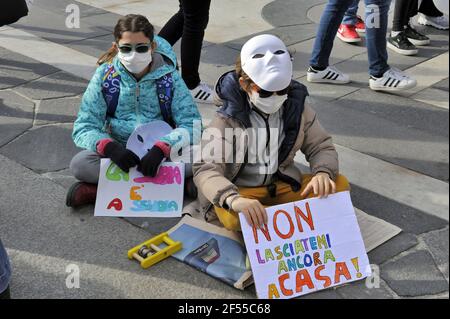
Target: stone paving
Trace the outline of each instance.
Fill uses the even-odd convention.
[[[94,70],[93,60],[110,47],[112,26],[123,11],[147,13],[158,29],[177,7],[177,1],[172,0],[156,5],[155,1],[97,0],[71,1],[36,0],[29,16],[0,32],[0,235],[11,256],[14,272],[11,295],[18,298],[66,297],[71,298],[156,298],[255,298],[254,286],[241,293],[175,260],[170,260],[144,271],[126,259],[127,249],[174,225],[177,219],[136,219],[132,223],[121,219],[94,218],[92,206],[73,211],[64,206],[65,191],[75,181],[68,170],[70,159],[78,151],[71,139],[72,124],[89,77],[85,71],[78,73],[75,61],[87,61],[82,70]],[[234,0],[225,2],[212,2],[212,18],[206,35],[200,70],[204,81],[213,84],[221,73],[232,68],[241,45],[254,34],[268,32],[280,36],[294,53],[295,77],[308,86],[321,122],[332,133],[340,155],[342,172],[351,180],[353,202],[357,208],[402,228],[404,232],[368,254],[371,262],[380,266],[381,283],[378,289],[367,289],[364,283],[356,283],[309,295],[303,298],[448,298],[449,271],[448,182],[449,175],[448,114],[448,32],[419,27],[432,38],[432,44],[413,57],[405,57],[390,52],[390,64],[417,76],[420,89],[399,95],[375,93],[367,88],[367,56],[364,45],[348,45],[336,40],[331,62],[352,75],[354,82],[344,86],[322,85],[305,83],[307,64],[324,0],[304,0],[248,1],[235,19],[233,15],[242,1]],[[73,263],[81,266],[81,289],[65,289],[66,266]],[[73,3],[80,5],[81,21],[80,29],[65,29],[66,6]],[[214,106],[199,105],[206,124],[214,115]],[[37,43],[36,50],[24,50],[14,42],[23,38],[24,42]],[[72,53],[53,64],[46,55],[58,54],[59,50]],[[225,22],[232,24],[226,31],[220,27]],[[233,27],[240,28],[233,36]],[[219,13],[225,16],[221,22]]]

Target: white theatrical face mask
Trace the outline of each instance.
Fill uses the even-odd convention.
[[[137,74],[143,71],[152,61],[152,56],[150,51],[145,53],[138,53],[134,51],[131,52],[126,54],[119,52],[118,55],[119,58],[124,67],[130,72],[134,74]]]
[[[280,91],[286,88],[290,85],[293,73],[293,67],[290,55],[284,43],[278,37],[271,35],[265,34],[254,37],[245,43],[241,51],[241,61],[243,70],[251,79],[257,85],[264,90],[272,92]]]
[[[258,92],[254,91],[253,90],[250,96],[250,100],[254,106],[264,113],[268,114],[272,114],[277,112],[282,106],[288,97],[288,95],[287,94],[283,95],[279,95],[275,94],[271,96],[266,98],[262,98],[260,97]]]

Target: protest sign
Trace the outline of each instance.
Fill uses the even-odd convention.
[[[154,178],[144,176],[135,168],[131,168],[128,174],[121,170],[109,159],[102,159],[101,164],[99,181],[95,209],[95,216],[124,217],[180,217],[182,212],[183,205],[184,183],[184,164],[167,162],[162,163],[157,174]]]
[[[369,263],[360,230],[351,201],[349,192],[340,192],[323,199],[313,198],[267,208],[268,224],[261,229],[254,228],[249,225],[241,212],[240,216],[241,226],[254,277],[258,297],[268,299],[279,299],[290,298],[365,278],[371,274]]]

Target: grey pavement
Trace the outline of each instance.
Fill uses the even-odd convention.
[[[76,72],[70,61],[87,61],[82,70],[96,67],[91,62],[110,47],[112,26],[123,12],[123,6],[106,5],[107,1],[90,1],[95,7],[73,0],[36,0],[30,15],[8,28],[0,29],[0,235],[11,257],[13,266],[12,297],[21,298],[256,298],[254,286],[241,292],[171,258],[145,271],[125,257],[128,249],[175,224],[177,219],[133,219],[93,218],[93,207],[71,210],[64,205],[65,192],[75,180],[68,169],[70,159],[78,151],[71,139],[71,130],[88,78]],[[234,38],[229,30],[216,31],[218,22],[212,19],[203,50],[200,69],[203,80],[212,85],[221,73],[232,69],[241,45],[253,35],[267,32],[279,35],[289,46],[294,55],[295,78],[307,85],[323,126],[332,133],[340,154],[344,173],[351,177],[353,204],[358,208],[401,228],[404,232],[369,253],[370,262],[380,267],[380,288],[367,289],[363,281],[309,295],[304,299],[319,298],[448,298],[449,285],[448,184],[449,175],[448,58],[448,31],[419,27],[433,39],[430,46],[422,48],[417,56],[406,57],[390,52],[390,64],[414,74],[423,85],[415,92],[399,95],[376,93],[368,89],[367,56],[364,45],[349,45],[336,40],[331,62],[352,76],[354,82],[343,86],[311,84],[306,82],[305,75],[317,25],[325,0],[284,0],[268,1],[254,0],[258,7],[263,4],[257,18],[239,13],[242,19],[250,19],[258,31],[252,31],[252,23],[245,24],[245,32]],[[80,5],[81,21],[80,29],[65,28],[66,6],[72,3]],[[78,264],[81,272],[81,289],[66,289],[67,265]],[[46,48],[72,54],[53,64],[46,56]],[[12,41],[14,33],[24,41],[36,42],[36,50],[23,50]],[[205,124],[215,115],[214,106],[199,105]],[[177,11],[176,1],[168,1],[158,8],[163,12]],[[130,12],[143,6],[135,1],[115,0],[116,4],[128,4]],[[238,0],[219,5],[232,8]],[[223,13],[228,19],[235,13],[231,10]],[[215,38],[225,40],[214,43]],[[174,49],[179,53],[179,44]]]

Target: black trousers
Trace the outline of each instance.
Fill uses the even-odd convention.
[[[194,89],[200,83],[199,68],[200,58],[204,35],[204,33],[209,21],[209,12],[211,0],[180,0],[180,9],[166,24],[162,29],[158,35],[167,40],[173,46],[181,37],[181,54],[182,76],[189,89]]]
[[[393,23],[392,31],[403,31],[405,26],[409,24],[410,19],[419,13],[419,12],[429,16],[435,17],[444,15],[435,7],[433,0],[423,0],[419,6],[419,0],[396,0],[395,7]]]

